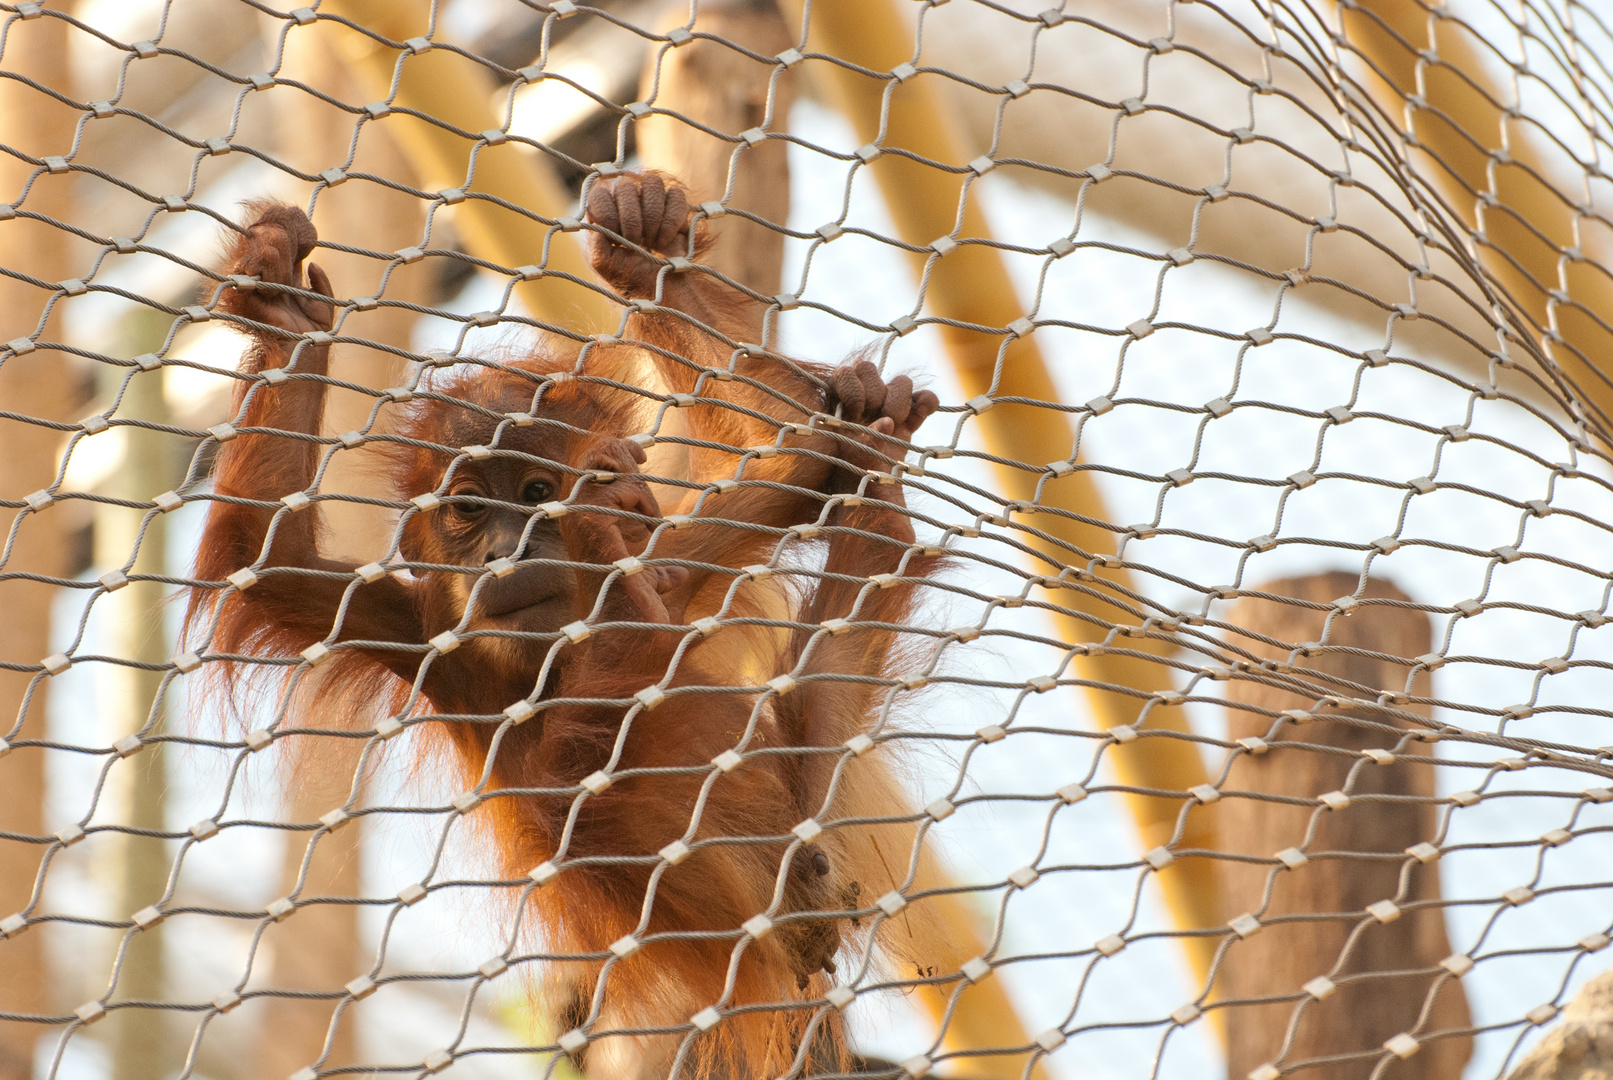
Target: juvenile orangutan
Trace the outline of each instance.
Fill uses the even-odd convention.
[[[625,175],[591,189],[593,265],[624,299],[655,300],[632,315],[625,344],[595,345],[583,360],[542,343],[521,359],[439,380],[407,406],[395,434],[390,488],[404,510],[393,567],[359,566],[322,555],[320,502],[305,503],[333,440],[322,436],[329,345],[307,335],[333,328],[334,291],[310,256],[318,240],[309,219],[289,205],[257,204],[232,244],[218,310],[250,337],[231,438],[218,449],[214,498],[198,553],[186,632],[207,655],[328,659],[336,670],[320,708],[351,716],[397,708],[418,688],[410,716],[429,714],[410,751],[457,760],[507,868],[538,880],[528,906],[551,960],[561,1025],[593,1040],[572,1054],[595,1075],[776,1075],[799,1062],[840,1069],[846,1060],[835,1014],[818,1021],[839,954],[892,881],[865,837],[801,822],[902,815],[903,800],[880,756],[847,749],[892,688],[898,635],[878,625],[906,624],[937,555],[918,546],[891,463],[938,401],[860,360],[832,370],[731,347],[745,297],[684,261],[700,254],[683,189],[658,174]],[[643,436],[663,399],[589,379],[591,366],[643,349],[685,418],[691,470],[677,517],[664,518],[646,474]],[[807,569],[781,590],[778,554]],[[689,1019],[712,1005],[723,1018],[706,1032]],[[331,726],[324,716],[288,718],[282,726]],[[227,577],[245,567],[256,579],[224,590]],[[745,626],[755,614],[794,629]]]

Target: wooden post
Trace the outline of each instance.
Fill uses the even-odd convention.
[[[1440,896],[1438,862],[1421,863],[1405,849],[1438,839],[1440,826],[1428,743],[1414,739],[1415,728],[1380,711],[1316,710],[1314,700],[1331,692],[1362,696],[1307,670],[1394,693],[1402,691],[1410,658],[1431,651],[1428,617],[1414,608],[1371,604],[1372,599],[1407,602],[1407,596],[1385,581],[1372,580],[1353,615],[1334,615],[1324,640],[1322,623],[1331,610],[1246,597],[1228,620],[1245,631],[1235,643],[1284,663],[1298,643],[1323,641],[1326,650],[1301,659],[1293,677],[1253,673],[1229,683],[1229,739],[1257,736],[1272,744],[1267,753],[1236,757],[1215,808],[1222,852],[1270,859],[1293,847],[1310,860],[1298,867],[1218,860],[1228,920],[1249,912],[1266,924],[1247,939],[1232,941],[1219,968],[1215,991],[1225,1006],[1229,1077],[1241,1078],[1268,1061],[1292,1068],[1307,1060],[1336,1055],[1364,1055],[1307,1069],[1303,1075],[1316,1080],[1433,1080],[1459,1076],[1472,1048],[1469,1036],[1427,1038],[1468,1027],[1469,1015],[1461,984],[1437,966],[1451,952],[1441,906],[1416,907]],[[1356,592],[1358,577],[1349,573],[1328,573],[1264,584],[1258,590],[1321,605]],[[1377,1073],[1385,1041],[1405,1031],[1426,1042],[1416,1054]],[[1241,707],[1315,712],[1316,719],[1296,726]],[[1301,987],[1321,975],[1339,985],[1337,991],[1315,1001]],[[1382,924],[1365,909],[1387,899],[1404,911],[1396,920]],[[1329,809],[1311,800],[1345,788],[1356,799],[1343,809]],[[1395,762],[1381,765],[1362,754],[1370,749],[1392,752]],[[1302,803],[1263,800],[1240,792],[1306,800]],[[1413,693],[1428,696],[1428,676],[1422,673]],[[1302,681],[1310,688],[1297,693],[1280,687]],[[1369,656],[1368,651],[1407,659],[1401,663]],[[1369,795],[1401,796],[1400,801],[1370,801]],[[1397,706],[1427,715],[1425,706]],[[1256,634],[1284,644],[1265,646]]]
[[[173,655],[172,641],[165,631],[163,601],[167,589],[158,581],[137,580],[98,601],[95,615],[105,628],[115,656],[142,664],[165,665]],[[184,1042],[177,1041],[173,1017],[165,1010],[113,1010],[101,1035],[109,1044],[114,1080],[136,1080],[177,1070],[183,1059]],[[122,571],[130,577],[167,574],[167,516],[153,515],[141,536],[140,525],[149,512],[107,504],[97,507],[95,522],[95,566],[106,571]],[[115,869],[111,889],[119,904],[112,917],[121,919],[162,900],[170,870],[168,842],[131,833],[91,838]],[[105,801],[116,824],[137,830],[166,830],[167,744],[155,743],[118,765],[109,776]],[[129,428],[122,462],[108,493],[120,499],[143,500],[175,486],[183,474],[185,446],[162,431]],[[120,666],[97,674],[117,689],[104,698],[116,704],[101,718],[100,733],[109,742],[135,732],[159,735],[166,726],[166,703],[156,701],[166,671]],[[130,931],[112,1000],[167,1001],[163,925]],[[168,424],[163,370],[135,374],[125,389],[116,417],[156,424]],[[160,345],[167,322],[140,311],[131,324],[162,324],[136,337],[134,355]],[[112,368],[108,381],[122,382],[123,370]]]
[[[37,665],[50,650],[50,611],[55,587],[13,575],[59,576],[66,568],[67,522],[62,505],[31,512],[20,500],[52,482],[58,462],[59,433],[35,424],[0,417],[0,500],[0,535],[12,539],[11,550],[0,557],[0,660],[9,665]],[[0,203],[16,205],[19,215],[0,223],[0,267],[50,282],[68,276],[69,234],[30,215],[44,215],[59,221],[70,217],[70,176],[52,176],[9,153],[0,155]],[[61,421],[74,402],[70,388],[76,366],[68,355],[46,347],[17,357],[0,344],[0,408],[25,417]],[[36,158],[69,152],[77,112],[18,80],[0,78],[0,143]],[[8,20],[0,68],[70,94],[65,22],[49,16],[28,21]],[[44,929],[35,927],[0,942],[0,1014],[28,1016],[52,1012],[51,981],[43,950]],[[45,749],[24,744],[0,760],[0,827],[11,837],[42,837]],[[37,671],[0,669],[0,736],[11,741],[44,739],[48,678]],[[56,320],[40,325],[48,293],[18,278],[0,274],[0,343],[38,334],[41,341],[55,340]],[[38,875],[43,845],[16,839],[0,839],[0,919],[26,908]],[[49,1029],[27,1020],[0,1019],[0,1080],[27,1080],[33,1076],[34,1044]]]
[[[672,51],[652,50],[640,85],[643,101],[687,118],[653,114],[636,122],[637,145],[644,164],[667,171],[685,182],[698,200],[722,200],[729,210],[741,210],[779,227],[773,229],[736,214],[711,221],[714,242],[706,262],[766,297],[779,293],[790,192],[786,142],[768,139],[754,145],[717,138],[702,127],[734,137],[754,129],[785,131],[795,94],[795,76],[715,41],[698,38]],[[790,34],[776,7],[732,3],[700,8],[694,30],[717,35],[764,57],[772,57],[792,45]],[[761,342],[763,312],[759,308],[748,340]]]

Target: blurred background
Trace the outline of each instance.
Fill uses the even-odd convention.
[[[960,556],[932,622],[988,631],[942,651],[927,687],[900,694],[916,807],[947,795],[960,809],[927,833],[957,883],[962,956],[989,951],[995,974],[946,1006],[906,986],[863,995],[847,1014],[859,1049],[890,1060],[975,1050],[938,1066],[952,1077],[1183,1077],[1258,1066],[1233,1039],[1239,997],[1299,1002],[1299,986],[1264,982],[1227,921],[1263,903],[1233,858],[1278,850],[1188,791],[1223,786],[1250,701],[1237,680],[1369,655],[1378,703],[1444,731],[1396,797],[1426,809],[1439,875],[1420,886],[1437,944],[1385,981],[1434,1048],[1404,1062],[1378,1049],[1312,1076],[1506,1075],[1607,955],[1579,943],[1611,926],[1608,826],[1610,716],[1608,381],[1610,39],[1604,11],[1571,1],[1263,5],[1155,0],[681,2],[57,0],[0,6],[0,894],[0,1077],[114,1078],[419,1074],[432,1052],[451,1046],[456,1076],[534,1076],[569,1067],[546,1049],[557,1033],[525,1004],[539,964],[488,981],[476,965],[513,947],[510,899],[441,778],[353,732],[253,754],[241,738],[275,716],[274,696],[231,701],[175,664],[178,607],[205,505],[209,426],[226,421],[241,339],[207,316],[221,231],[245,199],[272,195],[308,209],[341,300],[328,431],[386,430],[386,387],[411,384],[422,369],[551,334],[614,333],[625,315],[590,279],[570,220],[599,168],[666,168],[707,199],[715,266],[772,303],[755,340],[822,362],[870,345],[887,372],[918,372],[945,404],[920,433],[909,497]],[[335,453],[322,480],[333,554],[385,556],[395,513],[370,503],[378,464],[364,447]],[[1305,635],[1278,632],[1248,594],[1341,574]],[[1337,596],[1384,597],[1397,627],[1347,645]],[[1434,991],[1446,952],[1474,959],[1458,990]],[[350,802],[371,812],[339,831],[319,830],[319,815]],[[294,890],[320,901],[277,923],[266,905]],[[406,907],[396,892],[426,875],[447,886]],[[1057,1027],[1068,1041],[1032,1061],[1031,1036]],[[1174,733],[1118,748],[1113,728]],[[384,984],[359,1002],[343,986],[361,974]],[[1075,780],[1092,795],[1068,806],[1053,792]],[[1042,871],[1030,888],[1007,881],[1024,864]],[[1073,568],[1103,587],[1068,589]],[[1042,675],[1070,685],[1029,695]]]

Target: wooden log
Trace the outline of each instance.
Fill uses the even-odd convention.
[[[67,276],[70,234],[26,215],[43,214],[60,221],[69,217],[71,176],[46,174],[15,155],[46,156],[70,152],[76,112],[15,78],[0,79],[0,142],[14,151],[0,156],[0,203],[17,204],[23,213],[0,224],[0,262],[7,270],[52,282]],[[69,516],[60,502],[41,511],[0,509],[0,536],[16,536],[7,556],[0,559],[0,661],[35,666],[49,652],[51,604],[56,588],[9,574],[56,576],[67,570]],[[67,354],[44,348],[18,357],[1,350],[0,399],[6,411],[43,420],[66,420],[75,396],[67,391],[75,365]],[[0,937],[0,1014],[23,1017],[56,1011],[44,949],[45,927]],[[0,499],[16,502],[51,483],[58,465],[59,433],[35,424],[0,418]],[[62,92],[70,92],[65,21],[49,16],[24,22],[10,19],[0,68]],[[44,749],[17,748],[0,761],[0,825],[10,837],[43,835]],[[0,737],[12,740],[46,738],[45,717],[49,678],[35,672],[0,670]],[[0,842],[0,919],[25,909],[29,905],[45,846],[8,838]],[[0,275],[0,343],[37,333],[49,294],[18,278]],[[26,1080],[33,1076],[35,1042],[50,1029],[29,1020],[0,1019],[0,1080]],[[44,340],[56,340],[60,320],[46,322]]]
[[[753,59],[724,42],[698,38],[673,51],[651,50],[641,82],[641,98],[661,111],[637,121],[635,133],[642,162],[680,177],[700,200],[721,200],[728,209],[743,211],[777,228],[733,214],[710,223],[715,238],[707,263],[766,297],[779,293],[789,199],[789,173],[785,142],[771,138],[749,145],[738,137],[745,131],[785,131],[795,94],[795,74]],[[730,3],[700,7],[694,31],[716,35],[761,56],[771,57],[792,46],[789,32],[775,5]],[[751,341],[761,341],[761,313],[758,309]]]
[[[1370,695],[1372,690],[1346,690],[1336,679],[1397,693],[1403,690],[1411,658],[1431,651],[1427,616],[1412,607],[1361,603],[1350,616],[1335,615],[1323,640],[1323,624],[1333,599],[1357,593],[1356,574],[1326,573],[1264,584],[1258,590],[1323,606],[1317,608],[1250,597],[1240,602],[1231,620],[1250,635],[1233,640],[1264,658],[1285,661],[1298,643],[1323,641],[1325,648],[1299,660],[1293,676],[1254,671],[1229,684],[1229,738],[1261,737],[1271,750],[1235,759],[1216,813],[1221,852],[1270,859],[1290,847],[1305,853],[1304,865],[1219,861],[1228,920],[1251,912],[1265,925],[1227,948],[1215,984],[1228,1036],[1228,1076],[1241,1078],[1267,1062],[1288,1069],[1319,1058],[1338,1058],[1303,1072],[1315,1080],[1404,1080],[1458,1077],[1470,1051],[1469,1017],[1462,985],[1437,965],[1452,952],[1444,924],[1437,862],[1422,863],[1405,850],[1422,842],[1437,843],[1441,829],[1429,743],[1416,739],[1417,726],[1379,710],[1315,709],[1316,700],[1328,694]],[[1407,1032],[1423,1045],[1404,1061],[1384,1050],[1385,1041]],[[1406,603],[1406,595],[1385,581],[1370,580],[1364,597]],[[1298,725],[1249,708],[1310,711],[1316,718]],[[1392,922],[1379,922],[1366,908],[1387,899],[1402,911]],[[1353,800],[1340,810],[1312,800],[1344,789]],[[1318,976],[1331,980],[1338,989],[1314,997],[1303,988]],[[1238,796],[1239,791],[1306,801],[1297,803]],[[1388,751],[1394,762],[1377,764],[1365,751]],[[1424,672],[1413,687],[1416,697],[1430,693]],[[1427,707],[1407,704],[1394,709],[1427,715]],[[1258,634],[1282,644],[1257,643]]]

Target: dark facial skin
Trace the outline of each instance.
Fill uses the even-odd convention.
[[[518,565],[501,576],[422,571],[425,634],[457,626],[468,608],[465,629],[550,633],[592,610],[611,561],[643,552],[660,510],[645,481],[634,478],[646,458],[642,449],[631,442],[598,432],[586,433],[561,423],[494,429],[485,418],[463,414],[428,433],[440,445],[493,445],[490,459],[456,455],[443,473],[415,477],[416,489],[444,491],[444,505],[416,516],[405,532],[404,555],[419,562],[481,568],[502,559]],[[605,620],[669,619],[664,594],[686,578],[683,570],[659,567],[614,583],[599,614]],[[530,406],[533,384],[520,376],[493,376],[478,388],[483,405],[506,415]],[[568,511],[559,519],[536,511],[540,504],[565,501]],[[541,663],[543,650],[527,650],[531,668]],[[574,412],[561,400],[560,413]]]
[[[445,553],[459,556],[451,561],[475,567],[500,559],[521,562],[531,559],[566,560],[567,554],[558,521],[532,516],[537,505],[557,499],[565,481],[558,469],[519,459],[505,459],[461,464],[448,488],[447,507],[439,513],[438,534]],[[533,631],[552,630],[570,610],[574,574],[553,566],[522,566],[504,577],[485,580],[476,594],[472,625],[478,627]],[[470,603],[471,589],[477,578],[453,574],[461,610]]]

